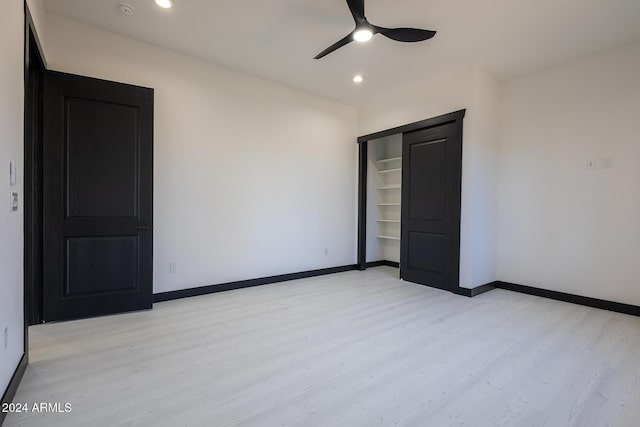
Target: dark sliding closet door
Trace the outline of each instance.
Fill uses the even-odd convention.
[[[405,280],[451,291],[457,290],[459,286],[460,228],[462,153],[462,126],[460,120],[424,129],[404,133],[403,138],[401,262],[401,277]]]

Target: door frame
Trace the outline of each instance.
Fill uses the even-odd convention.
[[[43,81],[46,64],[41,45],[32,17],[25,2],[25,68],[24,93],[25,97],[24,110],[24,197],[23,201],[24,217],[24,313],[26,326],[42,322],[42,208],[42,140],[42,133]]]
[[[394,135],[399,134],[426,129],[450,123],[455,123],[457,127],[457,133],[462,141],[463,120],[466,113],[466,109],[462,109],[457,111],[423,120],[385,130],[358,137],[357,141],[359,149],[358,198],[358,232],[357,255],[357,266],[359,270],[364,270],[369,266],[366,261],[367,209],[367,178],[368,144],[369,141]],[[458,255],[457,270],[453,277],[459,277],[459,248]],[[456,291],[461,289],[458,282]],[[399,275],[402,279],[402,270]],[[458,230],[459,228],[459,215],[458,217]],[[371,263],[374,265],[379,265],[379,263]],[[384,262],[382,264],[392,264]]]
[[[29,344],[28,327],[30,323],[28,314],[33,307],[28,296],[34,285],[33,275],[34,267],[33,251],[35,250],[33,235],[38,231],[33,229],[34,216],[34,207],[31,201],[37,189],[37,181],[31,179],[34,166],[31,155],[33,152],[32,147],[40,142],[38,129],[38,120],[34,118],[34,98],[38,103],[32,92],[32,73],[43,72],[46,67],[41,46],[33,20],[26,2],[24,2],[23,65],[24,72],[23,89],[24,94],[23,117],[23,141],[24,157],[23,166],[25,171],[23,181],[23,190],[24,198],[22,215],[24,220],[23,255],[23,354],[6,389],[1,396],[1,403],[9,403],[13,400],[27,367],[29,360]],[[6,415],[0,411],[0,425],[4,422]],[[32,58],[36,59],[35,64],[31,63]]]

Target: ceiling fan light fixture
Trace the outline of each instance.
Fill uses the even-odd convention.
[[[157,5],[162,8],[167,9],[173,7],[173,1],[171,0],[155,0],[156,5]]]
[[[373,33],[371,29],[365,27],[361,28],[360,28],[355,31],[353,37],[355,41],[362,42],[366,42],[370,40],[373,36]]]
[[[365,18],[365,0],[346,0],[347,4],[355,23],[355,29],[347,35],[315,56],[316,60],[323,58],[335,51],[354,41],[365,42],[371,39],[374,35],[379,34],[394,41],[405,42],[417,42],[427,40],[435,36],[436,32],[429,30],[413,28],[386,28],[373,25]]]

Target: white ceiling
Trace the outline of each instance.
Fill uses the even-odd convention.
[[[419,85],[421,81],[455,67],[477,64],[502,79],[540,69],[613,46],[640,39],[640,0],[366,0],[366,17],[374,24],[390,27],[417,27],[439,31],[434,39],[419,43],[398,43],[377,35],[368,44],[352,43],[320,60],[312,59],[315,55],[353,30],[353,23],[345,0],[176,0],[176,8],[162,11],[152,0],[123,0],[135,8],[134,16],[122,15],[118,9],[119,0],[44,0],[46,8],[49,12],[117,33],[148,42],[289,86],[357,106],[379,100],[394,89]],[[361,72],[367,80],[359,86],[353,84],[350,77]]]

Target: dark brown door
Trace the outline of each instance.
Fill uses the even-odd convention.
[[[425,129],[403,134],[402,207],[401,258],[401,277],[405,280],[455,292],[459,287],[460,215],[462,155],[462,128],[460,120]]]
[[[44,88],[43,171],[43,312],[45,321],[62,320],[152,308],[153,130],[153,90],[134,86],[55,72],[46,72]]]

